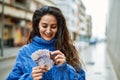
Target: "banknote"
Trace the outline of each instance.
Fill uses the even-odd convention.
[[[35,62],[38,66],[46,66],[49,71],[52,67],[53,67],[54,63],[53,59],[51,59],[50,54],[51,51],[47,50],[48,49],[44,49],[42,50],[38,50],[33,53],[32,53],[31,57]]]

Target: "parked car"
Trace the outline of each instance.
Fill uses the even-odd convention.
[[[92,45],[97,43],[97,38],[92,38],[89,40],[89,44]]]

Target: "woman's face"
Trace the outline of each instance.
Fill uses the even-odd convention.
[[[57,21],[55,17],[55,16],[48,14],[43,16],[42,17],[39,23],[39,30],[41,37],[47,41],[48,41],[55,37],[58,27],[57,25]]]

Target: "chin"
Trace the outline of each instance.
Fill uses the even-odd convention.
[[[46,41],[50,41],[52,38],[47,39],[49,38],[45,38]]]

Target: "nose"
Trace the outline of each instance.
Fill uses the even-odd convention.
[[[46,31],[48,33],[52,32],[51,31],[51,28],[48,27]]]

